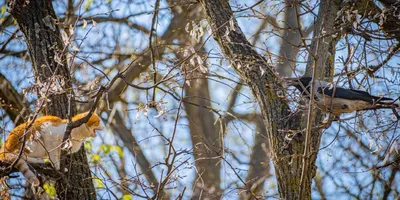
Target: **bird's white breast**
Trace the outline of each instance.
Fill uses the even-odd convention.
[[[367,102],[359,100],[351,100],[340,98],[334,98],[333,102],[331,96],[324,95],[320,93],[317,93],[316,97],[317,97],[316,103],[319,108],[325,112],[330,112],[334,114],[335,115],[339,115],[342,113],[349,113],[358,110],[363,110],[368,108],[371,107],[371,104]]]

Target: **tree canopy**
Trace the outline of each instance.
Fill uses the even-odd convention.
[[[2,179],[1,195],[10,195],[16,198],[31,197],[40,193],[63,199],[79,196],[83,199],[215,199],[329,199],[333,198],[378,199],[395,199],[400,197],[399,172],[399,109],[375,109],[344,114],[336,122],[327,116],[284,81],[285,77],[310,76],[342,87],[366,91],[374,95],[393,98],[397,104],[400,94],[399,83],[400,2],[385,0],[373,1],[367,0],[351,1],[329,0],[325,1],[259,0],[216,1],[208,0],[164,0],[48,1],[0,0],[0,132],[3,139],[16,125],[40,115],[57,115],[66,119],[77,113],[97,109],[106,129],[95,138],[86,142],[81,152],[73,157],[63,156],[63,168],[69,169],[59,174],[47,165],[32,165],[32,169],[43,177],[40,191],[32,191],[19,173],[13,172]]]

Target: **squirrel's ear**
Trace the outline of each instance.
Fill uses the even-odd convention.
[[[96,113],[97,115],[98,111],[97,107],[96,107],[93,113]]]

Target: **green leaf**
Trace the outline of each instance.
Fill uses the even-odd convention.
[[[1,13],[0,14],[3,15],[6,11],[6,6],[2,6],[1,9]]]
[[[86,141],[84,144],[85,149],[87,150],[91,150],[92,146],[92,141]]]
[[[55,197],[56,195],[56,190],[53,184],[52,183],[48,184],[46,182],[43,186],[43,188],[45,191],[50,197],[51,198]]]
[[[44,163],[50,163],[50,159],[49,158],[45,158],[43,159]]]
[[[123,154],[124,156],[122,148],[118,146],[113,146],[112,149],[113,150],[117,152],[119,157],[122,158],[123,158]]]
[[[132,200],[132,199],[131,195],[127,194],[123,195],[122,199],[125,200]]]
[[[101,179],[97,178],[94,178],[94,182],[95,182],[97,187],[100,188],[104,188],[105,187]]]
[[[85,12],[87,12],[90,6],[93,2],[93,0],[89,0],[85,3],[84,8]]]
[[[101,149],[102,153],[103,151],[106,156],[110,151],[111,149],[111,145],[107,144],[104,144],[100,146],[100,151]]]
[[[97,163],[101,161],[101,159],[100,155],[96,154],[92,154],[91,156],[90,154],[92,162]]]

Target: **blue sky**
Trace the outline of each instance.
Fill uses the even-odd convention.
[[[337,199],[337,187],[333,181],[343,182],[352,192],[357,193],[356,179],[365,184],[370,182],[371,175],[369,171],[343,149],[347,147],[357,147],[356,141],[347,136],[344,129],[336,122],[325,132],[320,146],[330,145],[319,152],[317,165],[322,170],[317,173],[331,172],[335,178],[325,180],[323,189]],[[173,130],[173,122],[176,114],[177,102],[171,98],[164,98],[166,109],[172,111],[159,118],[154,118],[158,114],[151,109],[147,117],[141,114],[137,120],[137,102],[146,103],[146,92],[139,92],[129,87],[125,95],[130,104],[126,107],[121,104],[114,105],[118,110],[131,109],[127,114],[126,123],[138,141],[145,154],[154,165],[165,157],[165,141],[162,141],[149,123],[151,123],[169,137]],[[79,55],[83,57],[88,56],[89,62],[106,56],[95,52],[100,51],[112,53],[118,41],[123,53],[138,53],[148,46],[148,35],[114,23],[98,23],[88,34],[81,47]],[[345,121],[341,125],[348,127],[356,134],[360,140],[370,145],[371,151],[355,150],[363,156],[370,158],[375,162],[374,151],[381,146],[377,153],[383,154],[384,145],[392,135],[398,135],[398,129],[394,128],[381,135],[374,134],[384,129],[393,119],[390,109],[385,111],[377,111],[378,115],[373,115],[373,111],[364,112],[365,119],[356,118]],[[225,148],[235,153],[242,162],[248,162],[255,134],[255,125],[246,121],[237,120],[229,124],[227,134],[225,138]],[[108,4],[93,1],[89,12],[85,12],[85,1],[80,11],[81,15],[88,18],[99,16],[110,17],[121,17],[140,12],[153,10],[154,1],[146,1],[129,5],[116,1],[112,1]],[[393,58],[386,66],[375,74],[386,77],[389,81],[384,82],[373,79],[364,80],[361,84],[360,89],[365,89],[374,94],[383,94],[395,98],[399,95],[398,69],[392,69],[388,66],[398,66],[399,58]],[[12,57],[8,57],[1,60],[2,64],[0,70],[14,85],[19,91],[32,84],[32,73],[30,61]],[[212,106],[217,109],[225,110],[231,87],[235,86],[234,82],[222,80],[226,85],[210,80],[209,85],[213,102]],[[190,154],[184,154],[179,157],[182,161],[190,157],[189,164],[180,169],[179,174],[183,178],[179,180],[173,195],[179,194],[183,187],[191,184],[194,178],[193,159]],[[222,162],[221,172],[222,176],[221,188],[226,188],[227,194],[226,199],[233,199],[237,198],[235,186],[230,184],[237,181],[236,175],[226,164]],[[235,111],[239,113],[260,112],[249,89],[245,87],[241,92],[237,101],[240,106],[235,106]],[[188,126],[188,121],[183,115],[178,124],[177,135],[174,145],[178,149],[192,149]],[[241,28],[249,39],[253,35],[262,20],[250,16],[251,12],[236,13],[237,19]],[[216,58],[208,60],[211,72],[237,80],[238,78],[233,69],[225,59]],[[278,55],[280,39],[272,34],[264,33],[257,44],[258,52],[264,54],[266,50]],[[100,138],[96,138],[93,142],[93,152],[98,152],[99,146],[104,143],[115,145],[120,145],[110,131],[104,131]],[[82,83],[93,79],[100,74],[90,66],[75,73],[75,78]],[[161,35],[165,30],[171,18],[169,10],[160,10],[156,34]],[[339,60],[340,56],[346,58],[348,54],[347,49],[342,47],[345,40],[341,40],[337,46],[335,72],[342,72],[343,65]],[[130,17],[128,20],[150,29],[152,13]],[[227,154],[226,158],[235,168],[242,178],[246,177],[248,165],[240,163]],[[369,52],[361,64],[376,64],[384,59],[386,55]],[[124,150],[125,165],[129,175],[134,176],[135,172],[131,170],[136,161],[125,148]],[[282,8],[277,1],[262,4],[261,9],[268,9],[267,14],[275,15]],[[13,40],[6,48],[15,51],[27,48],[23,40]],[[211,39],[205,45],[207,52],[222,53],[215,41]],[[265,184],[269,194],[274,194],[276,190],[276,184],[274,178],[270,178]],[[92,24],[85,29],[80,27],[75,30],[78,42],[85,36]],[[354,44],[356,55],[362,57],[361,51],[363,47],[355,45],[358,41],[359,37],[350,37],[350,42]],[[16,27],[0,31],[0,42],[5,41]],[[58,2],[53,4],[58,15],[64,12],[65,4]],[[118,63],[117,59],[111,59],[102,63],[105,68],[109,68]],[[302,19],[305,27],[310,25],[313,19],[310,15],[306,15]],[[0,125],[4,125],[6,130],[11,130],[13,124],[7,120],[1,120]],[[378,48],[384,49],[391,41],[373,44]],[[102,161],[104,166],[112,166],[112,162],[107,156]],[[160,69],[169,67],[170,62],[158,63]],[[160,176],[163,168],[154,167],[156,177]],[[298,75],[304,70],[306,64],[298,64]],[[109,170],[115,178],[117,173],[115,169],[110,167]],[[360,66],[356,62],[349,66],[352,70]],[[342,199],[351,199],[347,194],[342,193]],[[341,116],[347,118],[354,117],[355,113]],[[364,124],[372,131],[367,131],[359,125]],[[166,1],[162,1],[160,8],[167,7]],[[256,0],[246,1],[246,5],[252,5]],[[341,81],[339,85],[348,86],[347,81]],[[364,75],[359,73],[356,77],[361,80]],[[236,1],[230,1],[234,10]],[[205,31],[203,38],[208,38],[209,34]],[[320,198],[315,191],[313,197]],[[282,19],[281,15],[277,15],[278,21]],[[375,188],[378,194],[383,190]],[[173,57],[170,53],[164,58]],[[267,31],[272,31],[272,27],[268,27]],[[304,60],[299,56],[299,63]],[[387,175],[383,169],[382,176]],[[34,95],[27,100],[35,99]],[[4,5],[4,1],[0,1],[0,5]],[[357,83],[353,82],[354,86],[358,87]],[[116,75],[114,71],[110,76]]]

